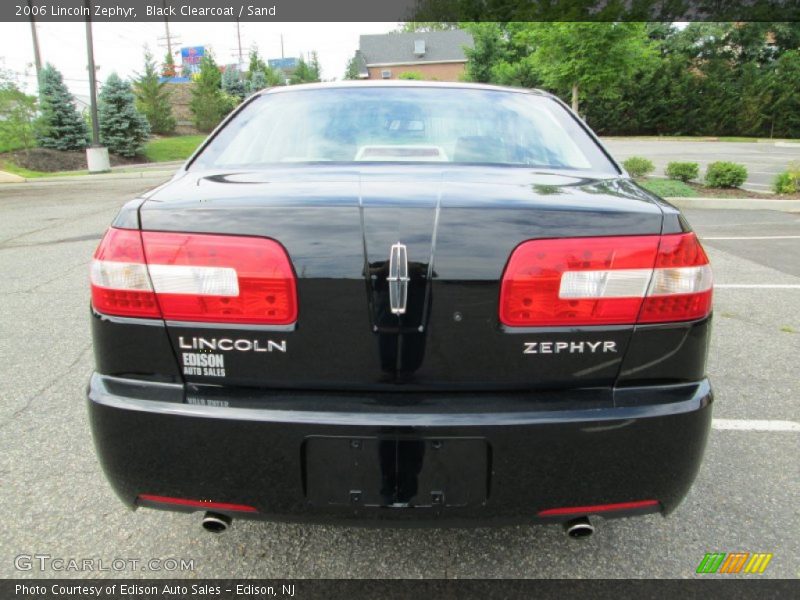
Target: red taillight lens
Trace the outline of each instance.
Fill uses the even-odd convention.
[[[110,228],[106,233],[95,253],[91,268],[91,282],[92,304],[97,311],[113,315],[144,317],[159,317],[160,313],[147,271],[140,233],[138,230],[131,230]]]
[[[291,324],[297,320],[296,280],[285,251],[277,242],[264,238],[218,235],[151,232],[111,229],[99,246],[92,268],[93,306],[100,312],[116,315],[153,317],[161,316],[166,320],[254,324]],[[140,294],[148,293],[154,306],[147,311],[126,307],[121,310],[106,299],[120,293],[129,294],[133,291]]]
[[[708,258],[693,232],[687,234],[663,236],[661,242],[652,280],[638,320],[641,323],[651,323],[699,319],[709,314],[712,306],[713,280]]]
[[[512,254],[503,277],[500,300],[500,321],[508,326],[570,326],[626,324],[688,320],[703,317],[711,311],[711,274],[707,258],[693,233],[676,235],[580,238],[534,240],[523,243]]]
[[[263,238],[216,235],[142,232],[148,267],[164,318],[170,320],[259,324],[291,324],[297,320],[297,305],[295,277],[285,251],[276,241]]]

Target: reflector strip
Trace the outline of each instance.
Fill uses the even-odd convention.
[[[659,269],[635,269],[592,271],[571,271],[563,273],[559,291],[559,298],[566,299],[595,298],[639,298],[647,296],[701,293],[710,289],[713,283],[710,265],[703,266]]]
[[[652,269],[623,269],[619,270],[585,271],[569,271],[564,273],[562,277],[559,292],[559,298],[565,299],[592,298],[610,298],[643,297],[650,282],[653,273]]]
[[[93,285],[105,288],[121,290],[152,291],[145,264],[98,260],[94,259],[91,265],[90,278]]]
[[[170,265],[148,264],[153,287],[156,293],[182,294],[235,297],[239,295],[239,285],[236,270],[232,268],[195,266]]]
[[[538,516],[585,515],[607,512],[641,509],[645,508],[659,506],[658,500],[642,500],[638,501],[575,507],[566,507],[547,509],[538,512]]]
[[[208,510],[222,510],[242,512],[258,512],[256,508],[248,505],[228,503],[205,501],[162,496],[147,494],[140,494],[137,499],[149,502],[178,505]]]
[[[652,296],[701,293],[710,290],[713,284],[712,272],[710,266],[706,264],[701,266],[674,268],[655,269],[653,277],[647,295]]]

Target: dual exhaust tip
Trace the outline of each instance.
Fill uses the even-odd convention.
[[[218,534],[225,532],[231,526],[232,520],[229,516],[223,514],[211,512],[206,512],[202,520],[202,527],[207,531],[211,533]],[[564,529],[568,536],[575,539],[589,537],[594,533],[595,529],[587,517],[580,517],[564,523]]]
[[[232,519],[228,516],[223,514],[211,512],[206,512],[202,520],[202,526],[207,532],[218,534],[225,532],[231,525]]]
[[[568,536],[574,539],[590,537],[594,532],[596,530],[587,517],[582,517],[573,519],[564,523],[564,529]]]

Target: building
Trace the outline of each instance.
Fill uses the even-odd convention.
[[[410,72],[419,73],[425,80],[458,81],[464,72],[467,60],[463,47],[473,48],[473,38],[468,32],[461,30],[402,33],[395,32],[386,34],[360,36],[359,47],[355,56],[356,65],[361,79],[397,79],[404,73]]]

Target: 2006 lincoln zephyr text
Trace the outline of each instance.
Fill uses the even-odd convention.
[[[633,183],[581,121],[560,101],[546,93],[468,84],[363,81],[269,89],[250,98],[217,129],[170,182],[125,205],[100,243],[91,266],[92,321],[96,366],[88,391],[92,427],[103,470],[127,506],[205,512],[204,527],[221,532],[237,517],[351,524],[478,525],[539,522],[565,523],[573,537],[592,533],[590,518],[672,512],[686,494],[698,470],[710,426],[712,393],[704,371],[710,330],[712,279],[706,255],[679,210]]]

